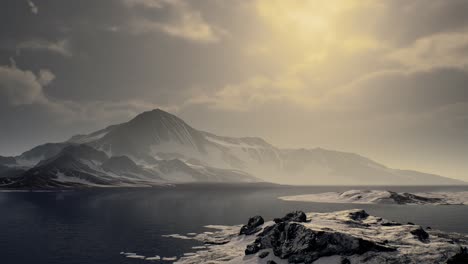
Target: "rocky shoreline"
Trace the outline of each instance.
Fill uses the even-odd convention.
[[[468,263],[468,236],[454,233],[447,233],[422,227],[411,223],[404,224],[386,220],[369,214],[363,210],[356,209],[329,213],[305,213],[300,211],[292,212],[281,218],[277,218],[272,221],[266,221],[260,216],[251,217],[247,224],[242,226],[207,226],[217,231],[188,236],[175,234],[167,236],[179,239],[194,239],[205,243],[205,248],[187,256],[180,258],[176,263],[186,264],[205,263],[261,263],[274,264],[286,263],[345,264],[368,263],[443,263],[451,264]]]

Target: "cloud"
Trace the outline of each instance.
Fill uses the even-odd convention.
[[[319,108],[325,111],[334,112],[339,112],[350,117],[363,119],[376,117],[381,118],[388,116],[396,115],[409,117],[426,115],[430,116],[434,113],[442,111],[441,109],[447,109],[454,105],[458,105],[457,110],[459,113],[462,109],[460,105],[468,105],[468,94],[466,91],[466,84],[468,81],[468,72],[457,68],[452,68],[440,67],[431,69],[408,71],[402,70],[386,71],[370,74],[328,94],[321,100]],[[465,114],[468,117],[468,108],[464,108]]]
[[[37,103],[38,104],[47,104],[48,101],[43,92],[43,84],[48,84],[52,79],[53,74],[47,70],[41,70],[43,77],[36,75],[30,71],[24,71],[13,66],[0,66],[0,90],[1,98],[6,99],[6,103],[10,104],[14,106]]]
[[[61,55],[66,57],[70,57],[73,55],[70,46],[69,40],[65,39],[54,42],[49,41],[45,40],[37,39],[36,40],[32,40],[19,43],[16,48],[18,52],[21,52],[21,50],[42,50]]]
[[[464,32],[452,32],[435,34],[418,39],[410,45],[396,50],[390,53],[387,57],[389,59],[398,62],[407,67],[412,69],[419,68],[451,67],[464,68],[468,65],[468,31]]]
[[[9,107],[32,106],[36,106],[52,115],[60,122],[71,123],[75,122],[79,123],[94,122],[105,122],[124,117],[130,118],[144,111],[156,108],[160,108],[176,112],[177,108],[168,106],[163,106],[140,100],[106,101],[99,100],[82,102],[78,102],[53,98],[47,95],[44,89],[57,77],[49,69],[42,69],[36,74],[28,70],[23,70],[14,66],[0,65],[0,103]]]
[[[205,104],[210,108],[244,112],[245,111],[250,111],[256,106],[272,102],[279,102],[283,101],[295,104],[301,104],[301,98],[300,94],[306,93],[305,84],[299,79],[294,76],[285,75],[274,78],[259,75],[237,84],[229,84],[212,93],[204,93],[197,91],[199,94],[195,95],[184,104],[187,105],[201,105]]]
[[[55,79],[55,75],[49,70],[45,69],[41,69],[39,72],[38,77],[37,75],[37,80],[42,86],[46,86],[47,85]]]
[[[216,26],[210,24],[205,20],[200,12],[194,9],[186,2],[182,0],[123,0],[124,4],[130,8],[134,9],[138,7],[147,9],[160,10],[166,10],[171,16],[163,21],[156,20],[143,15],[138,15],[133,18],[130,23],[130,30],[136,34],[140,34],[158,32],[162,32],[174,37],[176,37],[199,43],[214,43],[219,42],[226,31]]]
[[[31,0],[27,0],[27,2],[30,8],[31,13],[35,14],[36,15],[37,15],[39,10],[38,9],[37,5],[32,1]]]

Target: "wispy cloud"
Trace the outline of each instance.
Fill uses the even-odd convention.
[[[35,14],[36,15],[38,14],[39,10],[37,6],[33,1],[29,0],[27,0],[27,2],[29,6],[31,13]]]
[[[43,92],[43,87],[49,84],[55,77],[49,70],[45,69],[41,70],[39,74],[37,75],[30,71],[21,70],[14,65],[8,66],[4,65],[0,67],[0,93],[1,97],[6,98],[6,103],[10,104],[14,106],[32,104],[47,104],[48,100]]]
[[[124,4],[130,8],[134,8],[138,7],[142,8],[160,10],[168,10],[171,15],[170,17],[162,21],[153,19],[142,15],[137,15],[130,23],[130,29],[135,33],[139,34],[143,33],[162,32],[174,37],[176,37],[199,43],[212,43],[219,42],[224,34],[226,36],[226,31],[216,26],[212,25],[205,20],[200,12],[191,7],[188,2],[181,0],[123,0]]]
[[[396,50],[390,53],[387,57],[389,59],[398,62],[411,69],[424,69],[440,67],[450,67],[463,68],[468,66],[468,31],[463,32],[452,32],[435,34],[418,39],[410,45]]]
[[[144,111],[156,108],[160,108],[173,111],[177,111],[177,108],[168,106],[159,105],[139,100],[105,101],[99,100],[82,102],[78,102],[56,98],[47,95],[45,91],[46,87],[51,84],[56,77],[54,73],[47,69],[40,69],[38,73],[18,68],[13,62],[12,65],[0,65],[0,103],[15,107],[28,105],[38,107],[47,111],[55,117],[60,122],[66,123],[73,122],[103,122],[124,117],[129,118]]]
[[[58,54],[66,57],[70,57],[73,55],[70,47],[69,40],[65,39],[54,42],[45,40],[37,39],[36,40],[32,40],[19,43],[16,48],[18,52],[21,52],[21,50],[42,50]]]

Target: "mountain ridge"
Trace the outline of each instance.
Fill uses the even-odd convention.
[[[74,158],[79,159],[80,150],[86,150],[84,155],[89,159],[92,154],[101,156],[98,166],[105,162],[101,152],[106,156],[106,160],[113,157],[122,157],[120,161],[125,161],[129,167],[134,167],[142,176],[136,178],[149,178],[146,172],[152,173],[158,180],[163,179],[167,182],[202,181],[226,181],[230,182],[241,181],[252,181],[256,177],[263,181],[287,184],[344,185],[443,185],[466,184],[465,182],[436,175],[408,170],[393,169],[358,154],[317,148],[284,149],[276,147],[260,137],[233,137],[221,136],[193,128],[180,118],[159,108],[141,113],[127,122],[110,126],[86,135],[76,135],[64,142],[43,144],[29,150],[14,158],[17,163],[29,170],[64,151],[68,150],[76,151]],[[96,173],[101,177],[117,177],[99,166]],[[120,177],[126,177],[122,170]],[[11,157],[2,159],[11,161]]]

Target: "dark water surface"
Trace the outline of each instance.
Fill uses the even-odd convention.
[[[145,189],[99,189],[83,191],[59,192],[0,192],[0,264],[42,263],[46,264],[93,263],[150,263],[143,260],[126,259],[118,253],[122,251],[133,252],[147,256],[180,256],[185,252],[189,252],[191,247],[200,244],[199,242],[160,237],[165,234],[196,232],[206,231],[203,225],[214,224],[229,225],[245,223],[250,216],[261,215],[266,219],[281,216],[287,212],[295,210],[322,212],[356,208],[363,208],[371,214],[401,222],[410,222],[450,232],[468,233],[468,206],[417,206],[383,205],[331,204],[281,201],[276,198],[280,196],[357,189],[363,189],[359,187],[303,187],[200,185],[185,185],[176,187]],[[365,189],[388,189],[396,191],[416,192],[429,191],[468,191],[468,187],[365,187]]]

